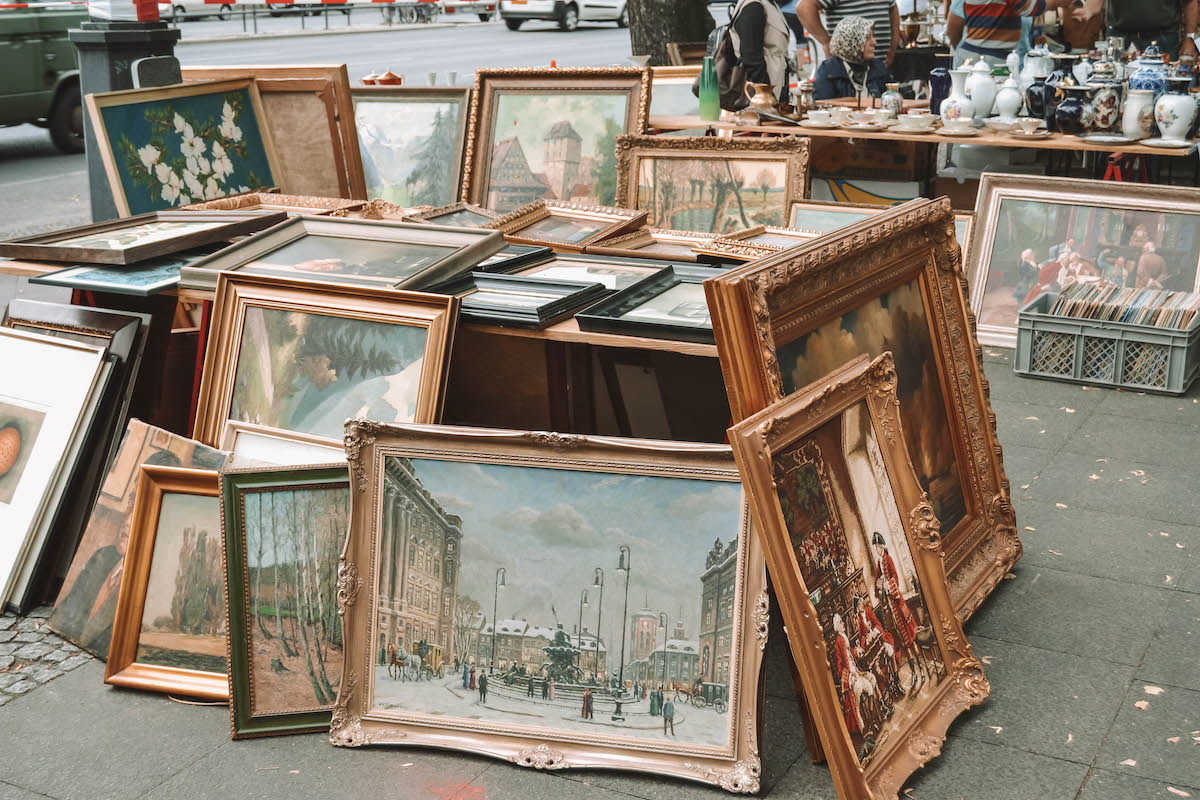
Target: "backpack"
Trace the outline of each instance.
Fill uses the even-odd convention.
[[[717,26],[709,36],[707,54],[713,57],[718,86],[720,108],[730,111],[739,111],[750,104],[745,93],[746,80],[744,67],[736,54],[730,30],[740,10],[738,9],[727,25]],[[692,87],[693,94],[699,98],[700,77],[696,77]]]

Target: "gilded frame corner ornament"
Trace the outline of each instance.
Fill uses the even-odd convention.
[[[919,281],[941,382],[949,429],[954,440],[968,515],[951,530],[942,531],[952,598],[960,618],[969,618],[1022,554],[987,381],[982,370],[982,351],[975,337],[975,320],[966,304],[967,288],[949,200],[914,200],[798,246],[745,265],[704,282],[734,420],[746,419],[786,396],[777,348],[902,284]]]
[[[890,351],[871,362],[864,356],[733,427],[731,439],[762,540],[791,647],[825,749],[839,797],[869,800],[893,800],[908,776],[939,754],[948,728],[960,713],[984,700],[991,693],[981,665],[968,644],[950,598],[941,548],[937,546],[939,525],[921,489],[903,440],[886,441],[882,420],[889,418],[896,431],[902,428]],[[847,728],[827,649],[827,638],[814,601],[806,585],[777,492],[776,474],[802,463],[815,463],[827,503],[833,499],[819,445],[807,437],[850,410],[865,405],[898,513],[897,523],[907,541],[928,613],[928,628],[936,656],[940,656],[945,676],[921,693],[922,701],[888,718],[894,726],[877,745],[865,767]]]

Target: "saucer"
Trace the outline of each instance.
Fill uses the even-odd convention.
[[[939,132],[944,135],[958,137],[972,137],[980,135],[980,130],[973,127],[963,130],[953,130],[943,127]]]
[[[803,119],[798,124],[802,126],[819,129],[832,129],[842,127],[831,120],[831,121],[823,123],[816,122],[808,119]]]
[[[903,134],[926,134],[934,132],[936,129],[933,125],[918,128],[898,126],[892,128],[892,132]]]
[[[1131,138],[1123,135],[1116,134],[1096,133],[1090,133],[1079,137],[1082,141],[1086,141],[1099,144],[1126,144],[1135,141]]]
[[[1030,134],[1025,133],[1023,129],[1018,128],[1008,131],[1008,135],[1018,139],[1029,140],[1038,140],[1048,138],[1052,135],[1052,132],[1045,130],[1038,130]]]
[[[1192,142],[1187,140],[1179,139],[1155,138],[1143,140],[1140,143],[1150,147],[1165,149],[1185,148],[1191,146]]]
[[[846,130],[865,132],[876,132],[886,130],[887,126],[874,123],[855,123],[849,122],[842,126]]]

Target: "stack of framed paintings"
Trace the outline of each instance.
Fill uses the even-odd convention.
[[[714,343],[712,326],[702,282],[723,272],[711,267],[672,265],[616,293],[576,315],[580,329],[666,339]]]
[[[913,200],[800,246],[723,273],[705,282],[722,369],[735,421],[739,421],[792,394],[859,354],[893,353],[899,381],[897,391],[908,447],[920,481],[942,526],[952,602],[961,618],[969,617],[1022,555],[1003,462],[965,296],[959,251],[948,201]]]
[[[986,345],[1015,347],[1018,310],[1044,291],[1058,291],[1071,283],[1110,283],[1120,288],[1151,289],[1186,292],[1200,289],[1200,206],[1193,191],[1183,187],[1137,184],[1114,185],[1103,181],[983,173],[980,181],[974,235],[967,265],[971,307],[978,321],[979,340]]]
[[[118,215],[136,215],[277,185],[278,159],[269,130],[265,127],[262,101],[254,80],[238,79],[86,95],[85,102]]]
[[[617,142],[618,204],[647,212],[650,227],[721,234],[761,225],[785,226],[792,202],[808,197],[809,177],[809,140],[790,136],[767,139],[723,139],[712,137],[663,137],[632,135],[620,137]]]
[[[583,283],[532,277],[521,277],[483,272],[472,272],[465,276],[438,287],[438,291],[458,297],[461,302],[460,318],[465,322],[540,330],[572,316],[578,311],[590,305],[608,293],[601,283]]]
[[[538,263],[521,266],[510,273],[515,275],[583,283],[600,283],[610,292],[624,289],[658,272],[663,266],[640,259],[582,255],[556,254],[541,259]]]
[[[296,214],[325,215],[337,211],[348,211],[360,209],[365,205],[365,201],[335,197],[307,196],[266,192],[250,192],[218,199],[200,202],[184,207],[184,211],[201,210],[230,211],[280,211]]]
[[[197,291],[213,291],[220,271],[298,278],[323,283],[402,288],[423,288],[461,273],[505,247],[502,235],[490,231],[391,221],[373,221],[304,215],[292,218],[259,235],[248,238],[182,270],[181,288]]]
[[[636,230],[645,224],[647,213],[622,208],[584,205],[557,201],[537,200],[489,222],[484,227],[503,232],[507,241],[520,244],[547,246],[561,252],[581,252],[589,245]]]
[[[966,640],[947,588],[940,527],[909,459],[896,389],[899,379],[890,352],[871,362],[861,356],[795,394],[742,421],[731,430],[731,441],[752,507],[808,704],[812,708],[839,798],[895,798],[910,775],[939,753],[949,726],[961,712],[986,700],[991,690]]]
[[[759,225],[754,227],[721,235],[698,245],[694,249],[699,253],[736,261],[752,261],[800,245],[817,237],[817,235],[803,230],[782,227]]]
[[[699,261],[699,256],[695,248],[711,240],[713,235],[688,231],[677,231],[652,228],[643,228],[634,232],[601,240],[596,244],[587,246],[584,251],[591,254],[623,256],[637,258],[648,258],[677,261]]]
[[[735,465],[726,446],[433,426],[394,426],[354,419],[347,423],[346,447],[350,466],[351,524],[337,580],[345,637],[345,667],[330,727],[335,745],[405,744],[469,751],[540,769],[612,768],[688,778],[735,792],[758,792],[761,769],[756,720],[768,608],[760,538],[751,534]],[[707,699],[686,709],[687,727],[674,729],[672,716],[653,716],[659,706],[681,707],[687,697],[658,676],[659,661],[615,645],[629,637],[621,611],[626,593],[645,603],[687,665],[685,682]],[[555,621],[555,609],[579,605],[585,613],[577,637]],[[449,619],[482,613],[488,620],[470,637],[446,629]],[[396,602],[418,586],[420,604],[450,613],[410,616]],[[720,597],[722,624],[706,629],[702,623],[706,600]],[[568,517],[572,535],[561,535]]]

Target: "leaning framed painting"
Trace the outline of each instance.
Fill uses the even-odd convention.
[[[339,465],[225,470],[221,475],[221,511],[229,642],[228,690],[230,701],[231,732],[234,739],[328,730],[331,711],[342,676],[344,633],[335,598],[338,592],[336,563],[348,528],[351,492],[345,462]]]
[[[618,204],[647,212],[649,226],[721,234],[761,225],[785,226],[792,202],[809,196],[809,143],[807,138],[785,137],[750,139],[726,139],[711,137],[669,137],[630,135],[617,138]]]
[[[742,420],[811,383],[856,355],[892,351],[900,379],[897,389],[908,445],[921,482],[943,527],[951,595],[960,616],[969,617],[1022,554],[979,350],[966,304],[960,255],[948,200],[915,200],[804,244],[735,269],[704,283],[734,420]]]
[[[630,67],[589,67],[581,68],[491,68],[477,69],[467,133],[460,200],[505,213],[539,199],[607,206],[617,205],[617,167],[614,147],[618,135],[644,132],[647,123],[650,97],[650,72],[646,69]]]
[[[376,288],[318,284],[279,277],[222,273],[218,279],[195,421],[195,438],[213,447],[222,442],[226,421],[239,420],[338,442],[345,419],[362,413],[387,422],[435,422],[439,421],[458,306],[457,298]]]
[[[593,206],[555,201],[537,200],[485,224],[484,228],[500,230],[509,242],[521,244],[549,246],[558,251],[580,252],[589,245],[610,237],[626,233],[644,225],[646,218],[645,212],[609,206]]]
[[[339,569],[339,592],[346,628],[346,667],[330,730],[335,745],[403,744],[469,751],[537,769],[596,768],[635,770],[702,781],[735,792],[758,792],[760,772],[757,732],[758,682],[767,632],[768,603],[759,537],[751,535],[735,466],[727,446],[436,426],[391,426],[351,419],[345,433],[351,476],[351,529]],[[557,607],[582,609],[577,635],[555,622]],[[699,682],[714,702],[683,711],[684,694]],[[652,609],[631,623],[626,616],[626,593]],[[629,648],[624,643],[638,624],[653,647]],[[676,665],[663,676],[662,645],[681,654]],[[455,627],[451,620],[484,618],[499,623]]]
[[[85,102],[118,214],[125,217],[275,185],[278,159],[266,124],[261,99],[252,79],[206,82],[86,95]]]
[[[773,226],[759,225],[753,227],[724,234],[695,246],[694,250],[698,253],[721,258],[732,261],[752,261],[799,245],[816,237],[818,235],[799,229]]]
[[[585,248],[585,253],[677,261],[698,261],[699,257],[693,248],[711,240],[713,236],[709,234],[687,231],[677,231],[652,228],[644,228],[630,233],[604,239]]]
[[[1106,181],[983,173],[978,191],[975,225],[968,263],[971,307],[976,316],[981,343],[1005,347],[1015,347],[1018,309],[1044,291],[1057,291],[1069,283],[1107,281],[1120,287],[1147,288],[1189,292],[1200,288],[1200,202],[1191,188],[1129,183],[1118,186]]]
[[[180,694],[214,700],[228,700],[226,616],[224,606],[218,472],[159,466],[140,467],[128,547],[121,579],[104,682],[122,687]]]
[[[918,481],[908,455],[896,393],[898,378],[890,352],[871,362],[863,356],[790,397],[735,425],[730,437],[751,503],[807,700],[821,737],[839,797],[872,800],[896,798],[906,778],[939,753],[949,725],[965,710],[984,701],[991,694],[980,661],[974,657],[947,590],[940,525]]]
[[[368,86],[351,88],[358,139],[368,197],[379,198],[403,207],[424,206],[442,207],[457,200],[461,182],[462,158],[469,108],[470,88],[451,87]]]

